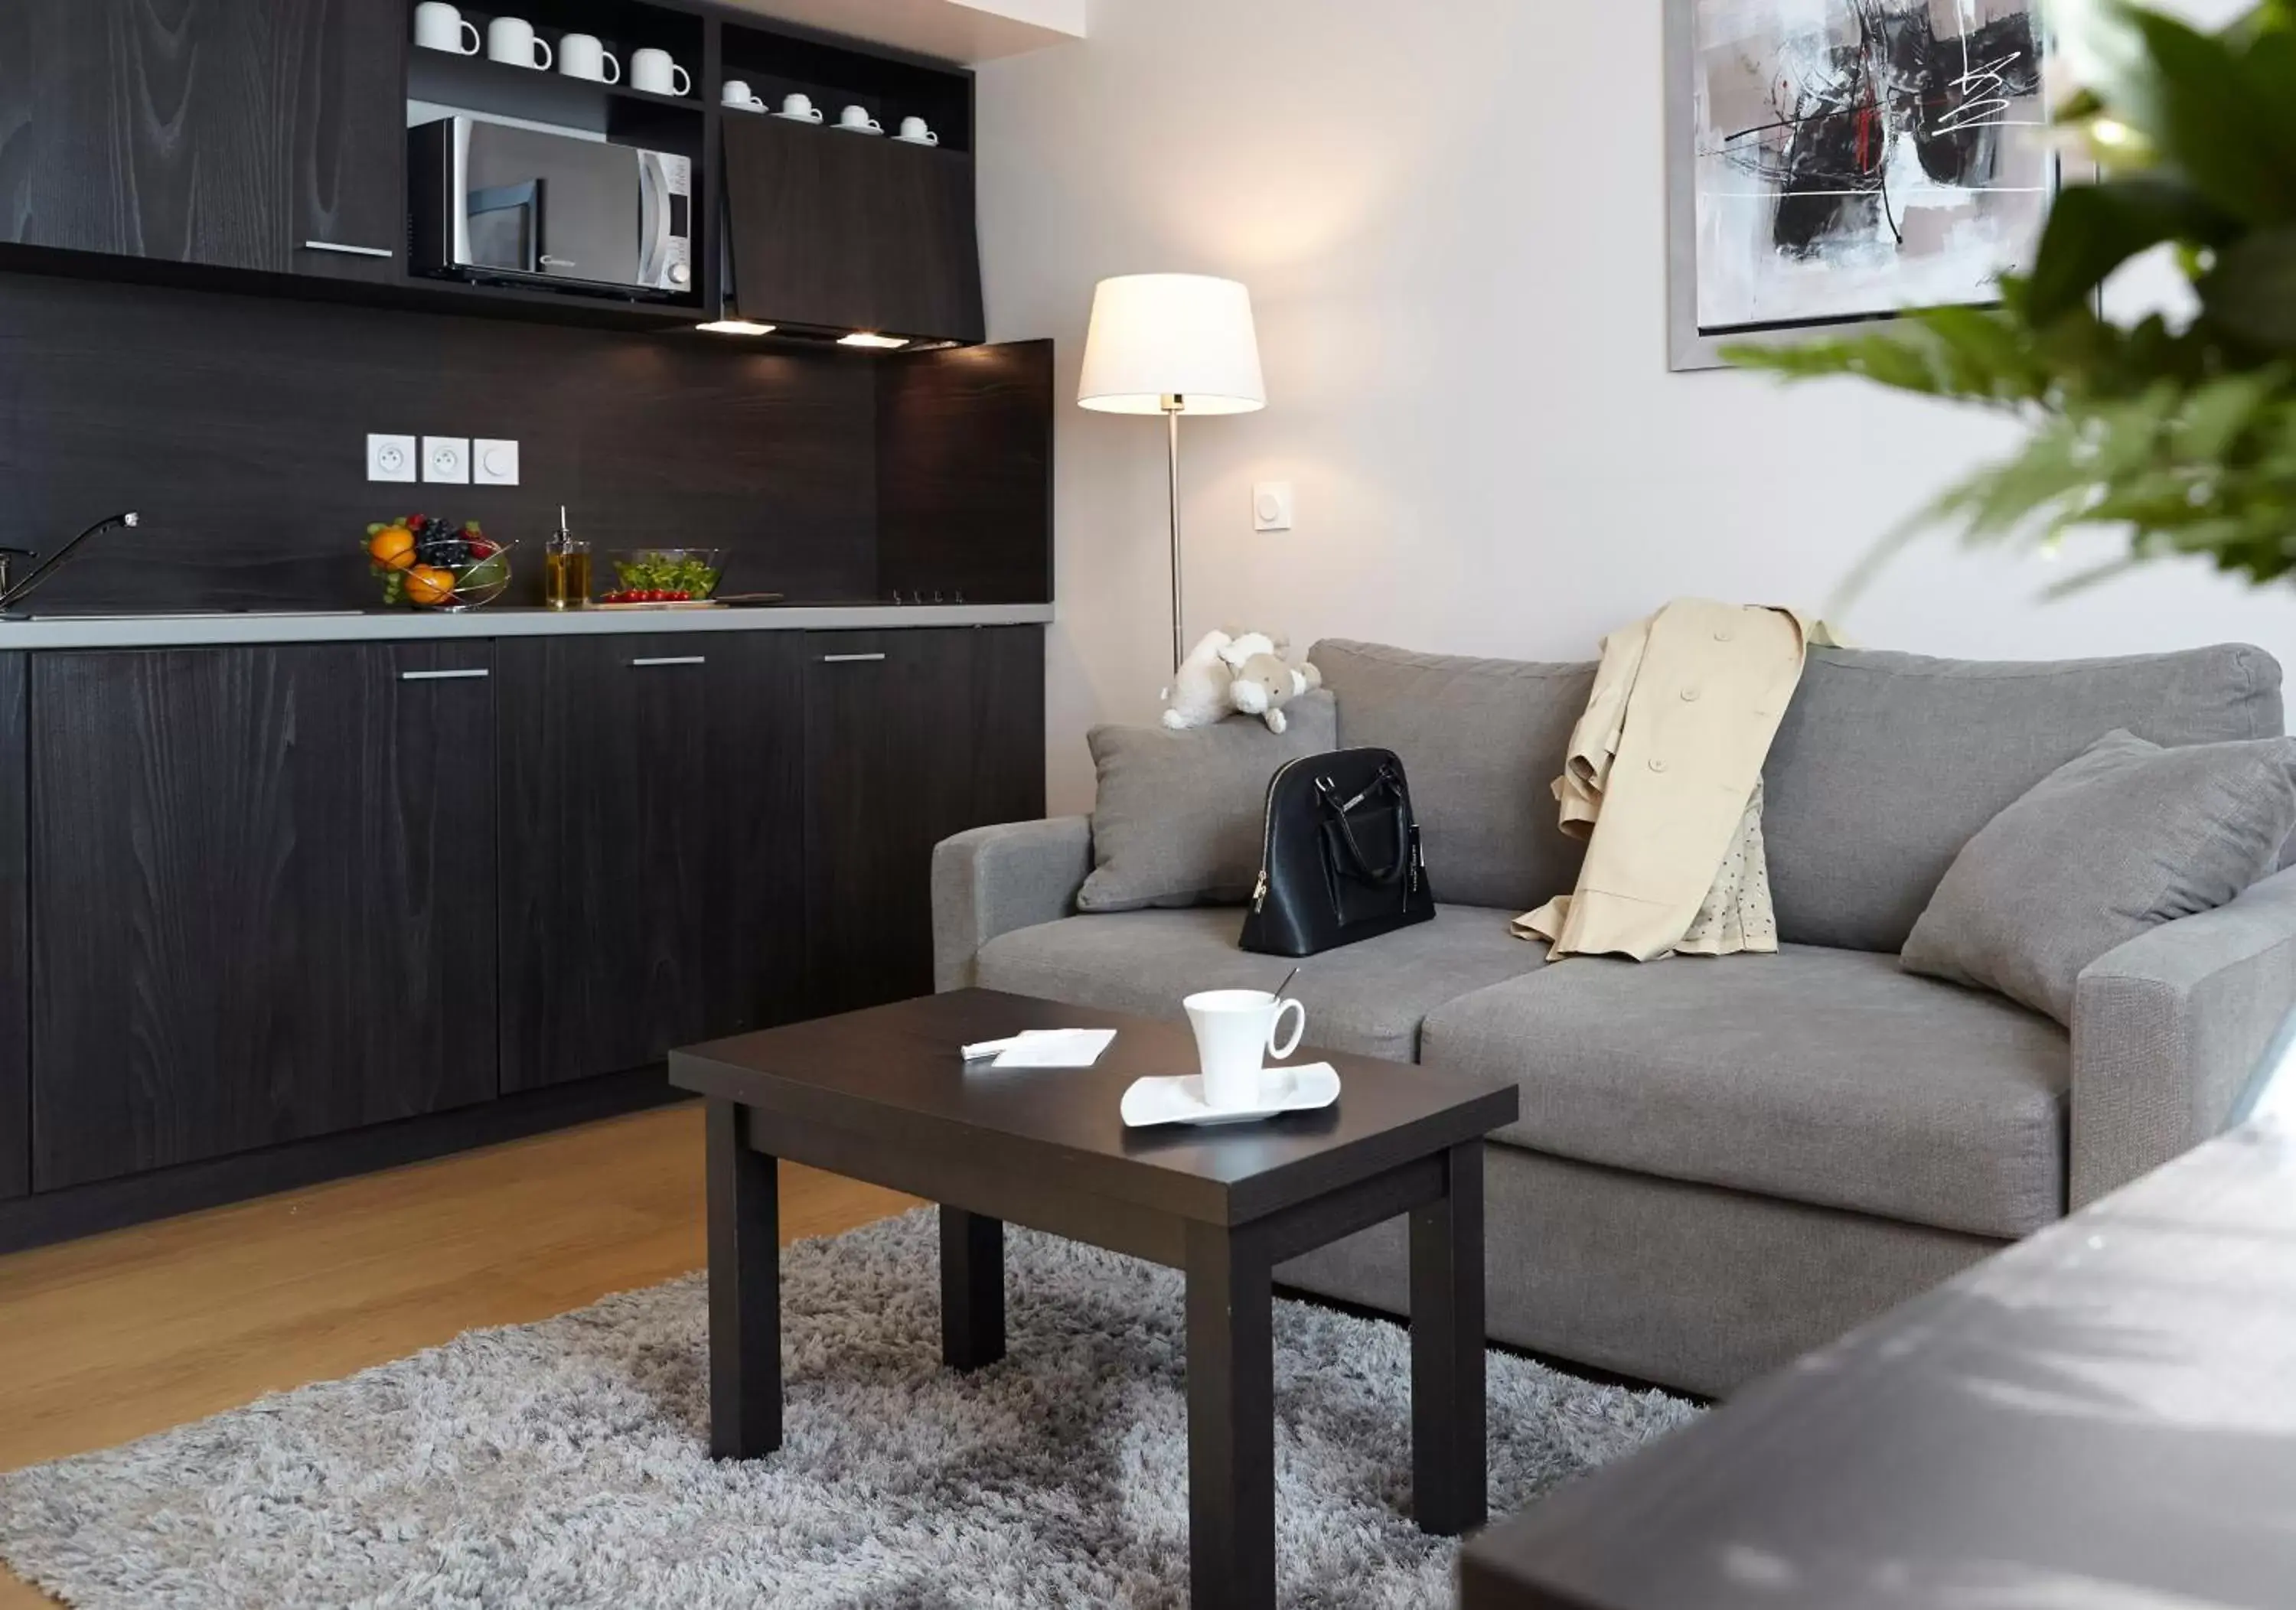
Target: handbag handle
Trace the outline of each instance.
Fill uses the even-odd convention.
[[[1354,834],[1346,807],[1332,797],[1336,791],[1328,779],[1318,779],[1316,785],[1328,813],[1337,827],[1338,836],[1360,877],[1376,886],[1390,886],[1401,880],[1412,860],[1409,835],[1403,830],[1404,807],[1399,782],[1390,769],[1382,766],[1380,775],[1365,793],[1384,787],[1394,797],[1391,806],[1398,821],[1397,854],[1394,864],[1382,873],[1372,870]]]

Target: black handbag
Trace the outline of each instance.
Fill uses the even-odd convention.
[[[1394,752],[1360,748],[1307,756],[1287,763],[1271,777],[1267,795],[1262,864],[1239,944],[1248,952],[1303,958],[1434,919],[1435,911],[1404,767]]]

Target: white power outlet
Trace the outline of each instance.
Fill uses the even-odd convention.
[[[1256,483],[1253,491],[1254,530],[1261,533],[1290,531],[1293,528],[1296,511],[1295,488],[1291,482]]]
[[[422,478],[425,482],[443,484],[469,484],[472,478],[470,439],[425,437],[422,441]]]
[[[472,443],[472,467],[474,484],[485,486],[516,486],[520,484],[520,445],[515,440],[481,439]]]
[[[367,479],[371,482],[415,482],[418,478],[418,441],[414,436],[371,434],[366,438]]]

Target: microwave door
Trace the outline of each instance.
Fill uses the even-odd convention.
[[[472,265],[504,272],[611,287],[642,286],[640,221],[642,210],[641,152],[631,148],[497,125],[476,124],[472,127],[464,184],[474,250],[480,226],[476,214],[480,199],[528,191],[534,196],[530,208],[504,209],[531,224],[530,254],[526,263],[492,262]]]
[[[528,274],[539,274],[545,216],[543,181],[535,181],[470,192],[466,196],[465,218],[466,246],[463,259],[468,266]]]

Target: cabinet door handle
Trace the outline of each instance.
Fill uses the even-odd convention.
[[[635,658],[629,662],[632,666],[639,668],[707,665],[706,656],[691,656]]]
[[[400,672],[399,678],[402,682],[429,682],[488,679],[491,672],[486,668],[464,668],[460,669],[414,670]]]
[[[838,654],[823,656],[821,664],[846,664],[882,662],[889,657],[883,652]]]
[[[367,246],[320,241],[308,241],[303,243],[303,250],[380,259],[392,259],[396,254],[392,249]]]

